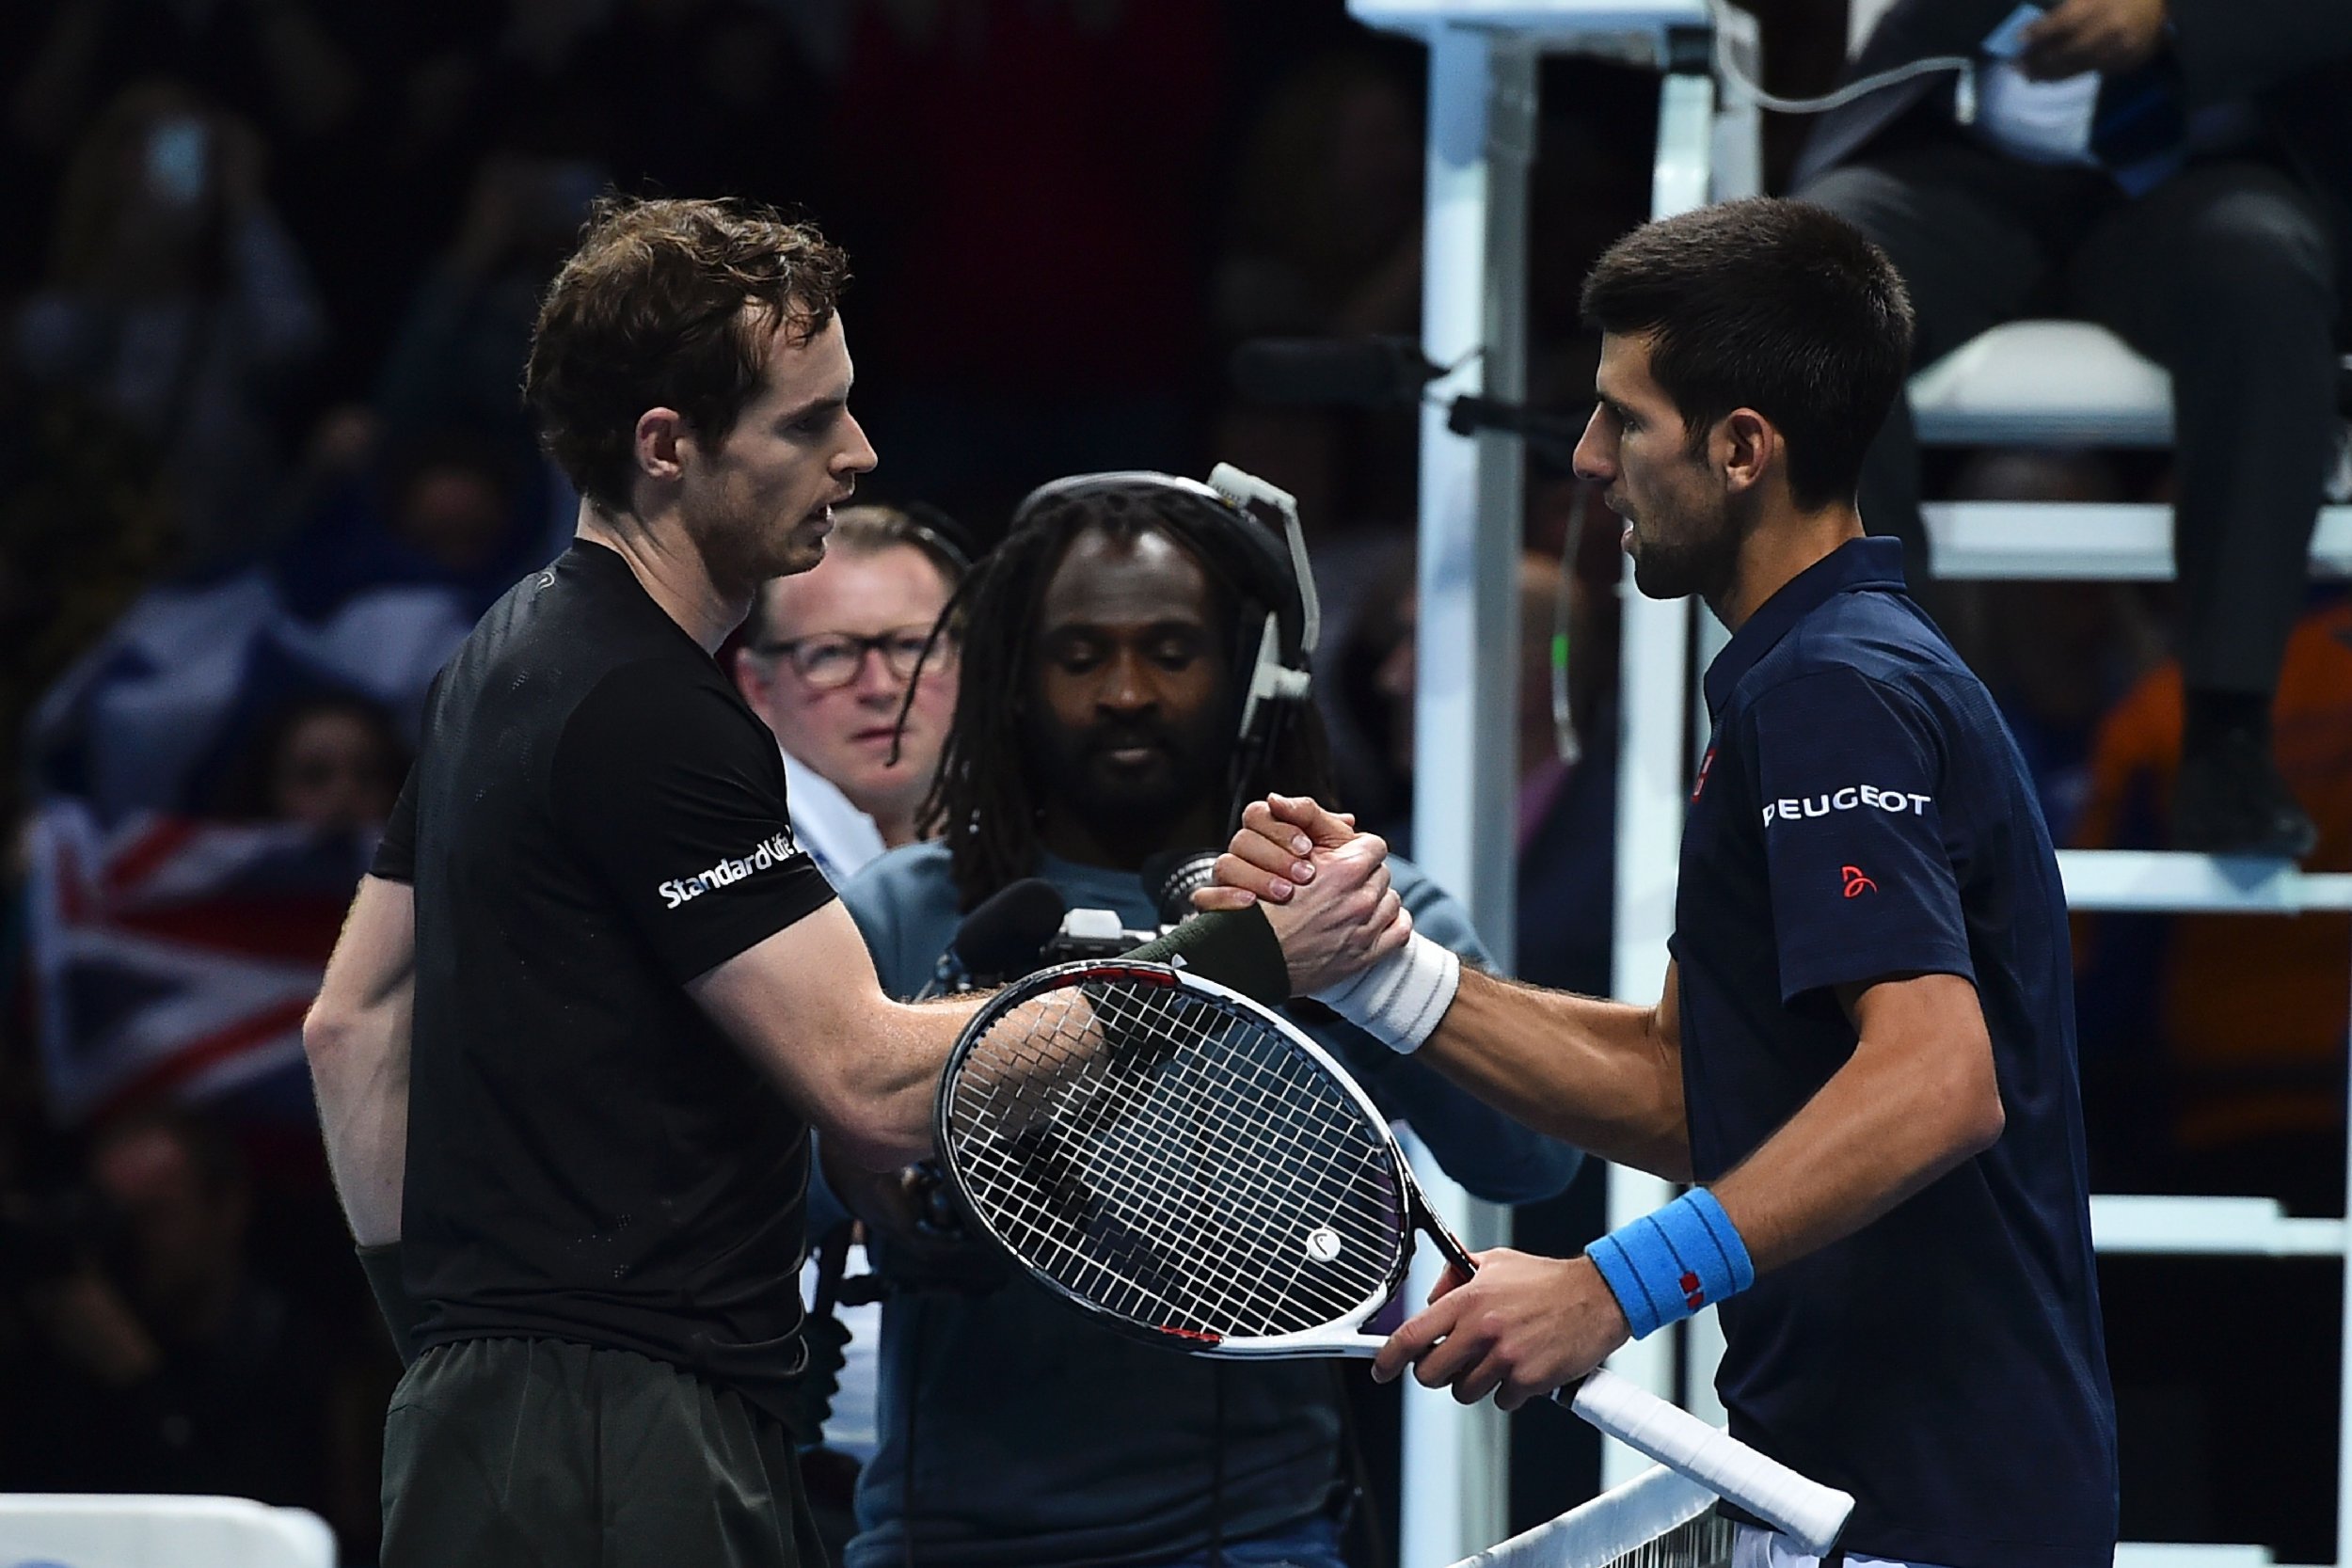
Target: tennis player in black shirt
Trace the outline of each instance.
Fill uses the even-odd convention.
[[[928,1154],[935,1077],[971,1004],[911,1007],[884,999],[860,935],[792,834],[779,752],[711,657],[764,580],[821,560],[830,515],[876,457],[848,405],[852,371],[836,306],[845,260],[812,229],[743,205],[665,200],[604,203],[542,306],[525,383],[547,446],[583,494],[574,546],[495,604],[434,685],[420,754],[305,1029],[332,1166],[364,1260],[414,1359],[387,1417],[384,1560],[388,1568],[822,1562],[793,1462],[788,1393],[803,1363],[798,1287],[811,1126],[851,1161],[888,1170]],[[1359,920],[1404,942],[1385,872],[1371,854],[1353,863]]]

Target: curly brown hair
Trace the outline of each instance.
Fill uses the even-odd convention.
[[[808,223],[792,221],[767,206],[739,200],[640,199],[608,194],[594,205],[580,243],[554,278],[537,317],[524,384],[525,400],[539,419],[542,445],[586,498],[610,513],[629,511],[635,423],[648,407],[673,407],[705,439],[723,439],[758,388],[769,338],[779,320],[800,342],[827,327],[849,277],[847,256]]]

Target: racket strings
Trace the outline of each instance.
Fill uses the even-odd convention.
[[[1246,1152],[1229,1136],[1221,1135],[1200,1102],[1216,1087],[1196,1074],[1176,1074],[1161,1081],[1180,1090],[1175,1116],[1140,1119],[1129,1132],[1145,1140],[1136,1146],[1159,1180],[1137,1190],[1148,1195],[1133,1216],[1168,1242],[1168,1255],[1190,1257],[1217,1239],[1201,1234],[1203,1219],[1214,1212],[1197,1201],[1203,1179]],[[1225,1283],[1231,1276],[1188,1275],[1165,1267],[1165,1255],[1114,1226],[1098,1225],[1090,1239],[1098,1244],[1095,1257],[1071,1259],[1074,1271],[1067,1281],[1095,1298],[1110,1286],[1122,1287],[1107,1304],[1158,1320],[1174,1315],[1192,1327],[1239,1321],[1249,1325],[1245,1302]],[[1216,1045],[1205,1026],[1226,1022],[1216,1011],[1195,1006],[1165,1010],[1156,1021],[1122,1018],[1115,1004],[1104,1012],[1129,1030],[1139,1025],[1152,1034],[1127,1061],[1172,1059],[1171,1045],[1200,1050]],[[1234,1265],[1261,1269],[1268,1283],[1298,1284],[1300,1271],[1281,1259],[1235,1253]],[[1182,1145],[1162,1135],[1171,1121],[1196,1133],[1196,1150],[1221,1158],[1191,1161],[1189,1172],[1175,1168],[1168,1151]],[[1320,1321],[1352,1304],[1327,1287],[1297,1305],[1305,1316]],[[1238,1092],[1262,1095],[1267,1086],[1261,1072]],[[1100,1102],[1100,1097],[1082,1094],[1072,1095],[1073,1103]],[[1282,1118],[1295,1132],[1303,1125],[1295,1114]],[[1359,1226],[1343,1226],[1368,1241]],[[1152,1277],[1138,1277],[1139,1262]],[[1057,1194],[1066,1208],[1070,1194]]]
[[[1077,1296],[1152,1326],[1222,1338],[1274,1336],[1334,1323],[1385,1297],[1403,1255],[1403,1204],[1384,1139],[1349,1096],[1278,1032],[1201,994],[1162,985],[1100,978],[1008,1009],[969,1050],[950,1093],[948,1122],[961,1186],[975,1208],[1016,1255]]]

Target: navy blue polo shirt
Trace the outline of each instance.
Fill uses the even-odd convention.
[[[2114,1426],[2091,1246],[2065,906],[2056,860],[2025,763],[1985,689],[1905,592],[1897,541],[1851,541],[1782,588],[1740,628],[1705,676],[1713,732],[1685,826],[1673,952],[1678,963],[1683,1074],[1695,1173],[1716,1180],[1788,1121],[1851,1055],[1857,1037],[1833,988],[1926,972],[1973,980],[1990,1033],[2007,1126],[1995,1144],[1852,1236],[1770,1274],[1720,1307],[1728,1346],[1717,1383],[1736,1435],[1859,1500],[1844,1543],[1853,1553],[1963,1568],[2106,1568],[2118,1535]]]

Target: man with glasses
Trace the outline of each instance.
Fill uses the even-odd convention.
[[[937,531],[895,507],[866,506],[837,510],[825,561],[811,571],[768,581],[755,598],[734,670],[740,693],[774,734],[783,749],[798,839],[836,884],[886,849],[915,841],[917,808],[930,784],[955,705],[954,640],[944,635],[932,651],[911,705],[905,701],[932,626],[964,575],[965,557]]]
[[[930,785],[955,705],[956,642],[946,633],[924,657],[931,628],[968,570],[965,557],[939,531],[896,507],[869,505],[836,510],[825,557],[818,567],[766,582],[755,595],[734,664],[737,688],[775,736],[782,750],[796,839],[836,886],[889,848],[915,841],[917,809]],[[803,1294],[838,1330],[811,1322],[812,1336],[839,1338],[839,1363],[822,1418],[823,1451],[803,1457],[803,1474],[821,1532],[834,1556],[851,1534],[851,1496],[858,1469],[874,1452],[881,1308],[837,1303],[840,1280],[870,1269],[862,1248],[837,1244],[850,1221],[821,1180],[811,1181],[810,1261],[803,1270]]]

